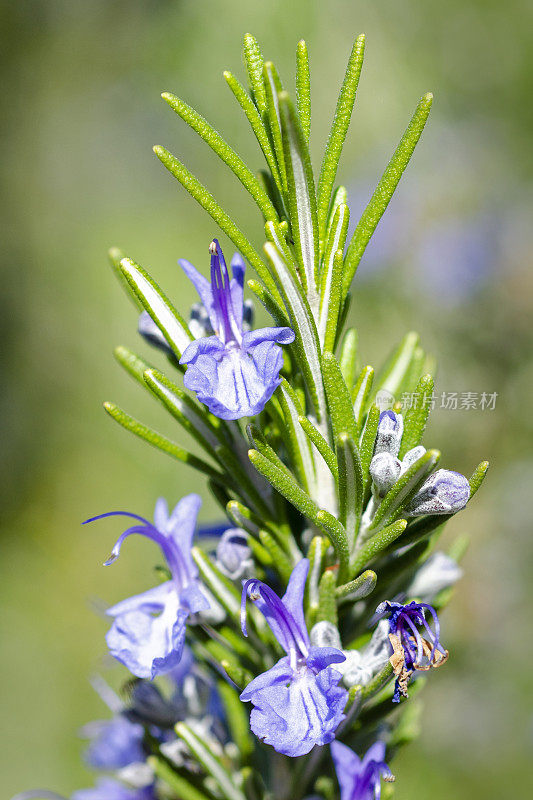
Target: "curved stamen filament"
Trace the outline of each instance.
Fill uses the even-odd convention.
[[[103,562],[105,566],[111,565],[118,557],[124,540],[135,533],[146,537],[157,543],[160,547],[171,571],[179,592],[188,585],[190,576],[183,556],[178,546],[171,540],[154,527],[154,525],[142,517],[133,513],[116,511],[105,513],[86,520],[83,525],[106,517],[117,516],[125,516],[140,521],[143,525],[132,526],[121,534],[113,547],[110,558]]]
[[[402,614],[403,619],[403,623],[408,625],[412,632],[417,648],[417,657],[415,663],[419,663],[423,655],[422,639],[418,630],[415,625],[411,620],[408,615]]]
[[[279,641],[291,658],[291,666],[295,667],[299,658],[306,658],[309,652],[307,644],[303,638],[296,621],[277,594],[268,586],[264,583],[255,579],[250,579],[244,583],[241,604],[241,625],[244,635],[247,635],[246,624],[246,601],[248,597],[253,601],[261,599],[274,619],[282,634],[284,641]],[[268,623],[268,615],[260,608]]]

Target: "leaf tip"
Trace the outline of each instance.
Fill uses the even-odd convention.
[[[112,262],[118,262],[124,257],[124,253],[120,248],[116,247],[111,247],[108,251],[108,256]]]

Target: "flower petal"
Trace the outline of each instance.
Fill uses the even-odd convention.
[[[185,623],[190,611],[181,607],[176,592],[167,592],[165,605],[158,616],[154,616],[143,608],[118,615],[106,637],[107,644],[112,655],[129,669],[136,677],[153,679],[157,675],[170,671],[180,662],[185,638]]]
[[[295,619],[303,639],[309,645],[309,638],[306,625],[303,607],[303,603],[306,581],[309,569],[309,559],[302,559],[294,568],[291,574],[286,591],[282,599],[283,603]]]
[[[144,613],[154,613],[163,609],[167,602],[168,593],[175,593],[175,587],[172,581],[167,581],[159,585],[142,593],[138,594],[119,602],[106,610],[106,615],[116,617],[134,611],[141,611]]]

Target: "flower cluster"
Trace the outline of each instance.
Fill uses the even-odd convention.
[[[310,117],[308,60],[305,42],[298,43],[298,102],[295,108],[271,62],[264,60],[254,37],[246,36],[244,52],[250,83],[249,94],[230,73],[224,73],[258,140],[270,171],[260,180],[206,120],[169,92],[163,98],[231,168],[261,210],[267,241],[260,253],[182,163],[161,146],[154,149],[161,162],[199,201],[239,249],[228,268],[217,238],[209,246],[209,276],[184,259],[178,263],[200,298],[183,317],[151,276],[131,259],[113,250],[112,264],[142,310],[137,329],[172,376],[125,347],[116,348],[117,360],[194,441],[191,452],[109,402],[105,410],[123,427],[205,478],[223,520],[195,535],[202,498],[188,493],[170,511],[164,498],[157,501],[153,522],[136,513],[112,510],[86,521],[126,518],[130,526],[118,537],[106,566],[118,559],[124,541],[135,533],[156,543],[164,561],[157,584],[107,608],[111,624],[105,639],[110,654],[128,673],[120,698],[104,690],[113,718],[87,726],[87,763],[99,773],[95,787],[75,793],[72,800],[258,800],[315,797],[323,792],[331,800],[378,800],[382,781],[393,780],[387,762],[399,744],[393,733],[404,710],[395,708],[415,673],[443,665],[448,655],[440,640],[439,614],[460,574],[458,544],[448,554],[433,550],[433,533],[472,499],[488,468],[483,461],[470,478],[437,466],[441,453],[422,444],[434,384],[417,334],[408,333],[393,351],[378,380],[371,367],[358,368],[357,331],[348,327],[350,288],[362,251],[361,231],[371,235],[424,128],[432,96],[423,97],[360,226],[349,243],[346,191],[334,183],[364,54],[364,36],[354,44],[320,175],[315,179],[308,148]],[[257,272],[248,285],[274,323],[255,328],[251,300],[244,300],[246,262]],[[417,391],[421,404],[380,412],[379,397]]]

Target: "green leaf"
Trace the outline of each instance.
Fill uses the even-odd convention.
[[[393,670],[391,664],[387,663],[374,677],[371,682],[362,689],[363,701],[367,700],[378,693],[385,685],[389,681],[393,674]]]
[[[348,208],[345,204],[338,206],[328,239],[321,272],[320,301],[320,310],[318,327],[320,340],[324,348],[333,353],[335,344],[341,297],[343,262],[343,250],[349,219]]]
[[[274,153],[261,117],[255,105],[240,82],[229,72],[225,71],[223,74],[227,83],[244,112],[249,122],[264,155],[270,171],[279,190],[282,190],[281,180]]]
[[[215,451],[217,459],[226,468],[227,481],[241,498],[265,519],[271,519],[272,511],[268,503],[269,498],[264,496],[266,486],[260,482],[254,480],[257,476],[249,467],[248,463],[243,464],[241,458],[246,457],[246,443],[243,441],[244,447],[242,457],[235,443],[228,446],[218,446]]]
[[[334,184],[341,153],[350,122],[363,61],[364,53],[365,38],[362,34],[356,40],[352,49],[343,83],[341,88],[331,129],[326,147],[318,185],[318,212],[320,236],[323,241],[325,237],[325,227],[332,189]]]
[[[196,403],[190,397],[184,390],[177,386],[161,373],[154,369],[147,369],[143,375],[145,383],[154,395],[158,398],[177,421],[208,451],[210,455],[214,455],[217,447],[224,443],[224,438],[216,427],[211,423],[204,410]]]
[[[247,427],[247,431],[250,444],[272,463],[272,464],[285,473],[292,479],[294,479],[292,471],[288,468],[271,446],[267,442],[261,430],[255,424],[249,424]]]
[[[346,530],[350,553],[353,553],[359,528],[363,499],[363,477],[358,449],[352,436],[346,433],[341,433],[337,440],[337,458],[339,470],[339,477],[340,521]]]
[[[262,115],[266,110],[266,100],[265,89],[263,79],[263,66],[264,60],[258,44],[256,40],[252,35],[247,33],[244,37],[244,56],[247,68],[250,83],[255,103]]]
[[[361,434],[364,417],[372,389],[374,374],[374,369],[367,365],[363,369],[352,392],[352,399],[354,416],[356,421],[356,427],[357,435]]]
[[[155,146],[153,151],[168,170],[203,208],[219,226],[224,233],[228,236],[242,255],[254,268],[265,285],[274,297],[279,300],[279,295],[266,266],[247,238],[216,201],[213,196],[201,183],[180,161],[164,148],[160,146]]]
[[[273,319],[277,327],[290,327],[290,321],[285,313],[267,290],[262,286],[264,285],[253,279],[247,281],[248,287],[256,296]]]
[[[249,450],[249,457],[252,464],[286,500],[307,517],[329,537],[339,559],[341,576],[346,570],[348,562],[348,545],[345,531],[341,524],[328,512],[319,508],[297,483],[292,475],[282,470],[257,450]]]
[[[107,402],[103,404],[106,412],[122,426],[150,444],[160,450],[204,473],[223,485],[226,482],[223,475],[200,458],[190,453],[160,434],[136,420],[113,403]]]
[[[421,347],[416,347],[410,366],[403,380],[400,388],[402,392],[409,394],[414,393],[419,380],[424,375],[431,371],[429,369],[424,369],[427,359],[425,352]]]
[[[228,613],[232,617],[237,617],[240,612],[240,605],[241,599],[240,594],[232,583],[217,567],[204,551],[196,546],[191,548],[191,555],[197,566],[202,580],[218,601]]]
[[[323,568],[323,561],[329,545],[329,540],[321,536],[314,536],[308,548],[307,557],[310,563],[306,586],[307,604],[311,612],[318,609],[319,597],[319,583]],[[309,621],[309,628],[314,624],[314,619]]]
[[[336,456],[326,440],[318,429],[310,422],[308,418],[304,416],[300,416],[298,421],[309,439],[317,449],[336,480],[338,480],[338,468]]]
[[[316,524],[322,531],[326,533],[332,544],[339,562],[338,581],[344,581],[348,579],[349,575],[349,553],[346,532],[340,522],[331,514],[324,510],[320,510],[317,515],[317,519]]]
[[[216,755],[210,748],[206,739],[201,739],[185,722],[178,722],[175,728],[177,736],[184,741],[195,758],[203,767],[208,774],[215,780],[223,796],[229,800],[247,800],[240,790],[236,785],[232,775],[225,769]]]
[[[287,192],[287,178],[282,135],[281,119],[278,96],[282,89],[282,85],[276,70],[272,62],[266,62],[263,67],[263,80],[266,93],[266,113],[264,117],[268,122],[270,132],[282,185],[282,193]]]
[[[117,346],[114,351],[114,355],[117,360],[132,377],[141,385],[145,388],[144,373],[145,371],[153,368],[150,364],[128,348],[123,346]]]
[[[369,527],[369,532],[380,529],[397,518],[424,481],[425,481],[440,459],[440,453],[436,450],[430,450],[425,453],[404,472],[384,497],[374,516],[373,520]]]
[[[164,92],[161,96],[168,104],[206,143],[232,171],[255,201],[266,220],[277,219],[277,213],[267,194],[255,176],[241,158],[216,130],[203,117],[180,98],[169,92]]]
[[[375,572],[371,570],[367,570],[355,579],[344,585],[337,587],[336,592],[336,598],[341,599],[346,598],[353,601],[365,598],[373,592],[377,582],[377,576]]]
[[[159,328],[178,360],[193,338],[185,321],[152,278],[138,265],[129,258],[123,258],[120,263],[120,268],[131,290]]]
[[[297,109],[303,133],[307,142],[309,141],[311,118],[310,76],[309,60],[307,48],[305,40],[298,41],[296,57],[296,89]]]
[[[361,437],[360,448],[359,448],[362,470],[365,483],[365,493],[370,480],[369,469],[370,463],[372,459],[374,450],[380,414],[380,410],[376,405],[372,405],[368,413]]]
[[[108,252],[109,260],[115,274],[119,282],[129,298],[140,313],[143,309],[143,306],[136,294],[132,293],[130,285],[126,279],[120,267],[120,263],[125,256],[125,254],[120,248],[113,247]]]
[[[312,312],[300,286],[282,254],[274,244],[267,242],[264,246],[264,250],[270,265],[279,290],[283,297],[290,319],[290,325],[296,336],[295,342],[292,346],[296,353],[298,361],[304,375],[313,404],[319,421],[326,419],[326,405],[320,364],[318,336]]]
[[[272,534],[263,529],[259,531],[259,538],[262,545],[266,549],[275,565],[275,569],[280,575],[284,581],[288,581],[292,572],[294,565],[287,553],[282,549]]]
[[[407,411],[404,418],[404,428],[401,445],[398,458],[402,459],[407,452],[421,443],[431,408],[431,404],[433,395],[434,383],[433,379],[431,375],[424,375],[420,379],[417,385],[415,394],[416,402]]]
[[[351,570],[352,574],[356,574],[365,568],[369,562],[373,560],[391,545],[405,530],[407,526],[407,520],[401,519],[384,528],[367,540],[351,563]]]
[[[356,328],[349,328],[346,332],[344,336],[339,359],[339,363],[344,379],[349,390],[351,391],[354,384],[357,372],[358,340],[358,334]]]
[[[187,780],[176,772],[169,762],[164,757],[153,755],[147,757],[147,763],[153,770],[157,778],[164,782],[181,800],[209,800],[209,796],[200,791]]]
[[[339,186],[334,190],[328,214],[326,232],[326,241],[329,236],[331,227],[332,226],[336,211],[339,205],[347,205],[348,201],[347,191],[344,186]]]
[[[470,488],[470,501],[476,493],[480,487],[484,480],[489,467],[489,461],[482,461],[477,467],[472,475],[469,480]]]
[[[356,432],[356,424],[350,394],[346,385],[336,358],[333,353],[325,352],[322,359],[324,382],[335,440],[343,432],[355,438]]]
[[[415,332],[409,332],[402,340],[398,347],[392,353],[387,360],[377,379],[376,392],[381,391],[389,392],[395,399],[399,399],[397,396],[404,380],[410,369],[413,358],[415,358],[419,340],[419,335]]]
[[[314,458],[307,438],[299,422],[302,412],[295,392],[284,378],[276,393],[282,408],[288,435],[285,444],[289,451],[294,472],[302,486],[313,497],[316,489],[316,482]]]
[[[326,620],[337,626],[338,622],[336,599],[336,576],[334,572],[330,570],[326,570],[322,576],[319,585],[319,600],[317,617],[317,621]]]
[[[358,265],[369,241],[383,214],[392,196],[420,138],[430,111],[433,98],[432,94],[428,93],[421,98],[410,122],[360,220],[353,235],[345,260],[344,291],[348,291]]]
[[[314,180],[307,144],[300,123],[289,96],[287,92],[280,92],[278,99],[279,103],[287,182],[288,204],[292,232],[300,269],[300,275],[311,308],[316,319],[318,315],[318,306],[319,302],[317,288],[319,245],[318,240],[318,229]]]
[[[234,664],[227,660],[223,660],[219,663],[230,679],[241,691],[250,683],[254,676],[246,670]]]
[[[227,721],[231,739],[237,746],[241,760],[247,760],[253,751],[254,745],[250,731],[249,716],[246,706],[240,699],[234,688],[225,681],[221,680],[217,682],[217,690],[225,710],[225,717]]]

